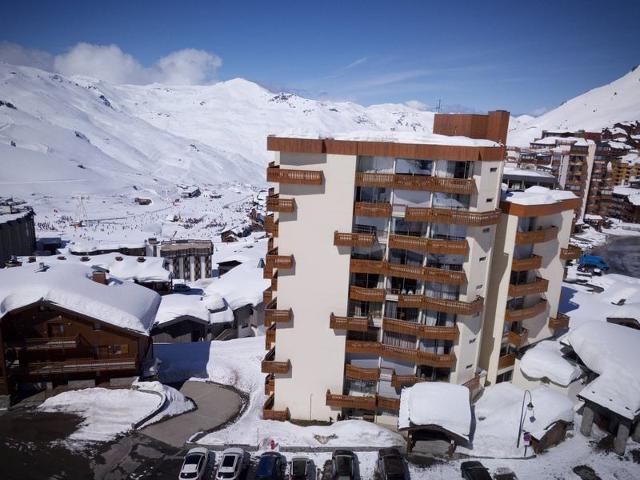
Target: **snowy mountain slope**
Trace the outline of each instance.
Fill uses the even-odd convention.
[[[535,118],[517,117],[511,119],[508,140],[509,145],[520,146],[528,146],[529,142],[540,136],[542,130],[572,130],[583,129],[589,131],[599,131],[603,128],[613,125],[615,122],[640,120],[640,67],[637,67],[622,77],[606,85],[591,90],[566,102],[557,108]]]

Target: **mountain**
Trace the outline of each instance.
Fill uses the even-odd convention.
[[[583,129],[587,131],[600,131],[602,128],[612,126],[615,122],[640,120],[640,69],[637,65],[628,73],[622,77],[606,85],[591,90],[562,104],[557,108],[537,117],[520,116],[511,119],[508,140],[509,145],[520,146],[528,146],[529,142],[540,136],[542,130],[574,130]]]

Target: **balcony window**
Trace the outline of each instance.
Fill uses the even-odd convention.
[[[400,235],[417,236],[423,236],[425,232],[425,224],[422,222],[408,222],[401,218],[394,217],[392,220],[392,233]]]
[[[389,263],[408,265],[422,265],[424,260],[424,255],[419,253],[406,250],[396,249],[390,249],[389,254]]]
[[[383,288],[383,276],[377,274],[359,273],[355,273],[351,275],[351,281],[350,285],[365,288]]]
[[[402,334],[394,332],[385,331],[383,334],[383,343],[386,345],[408,349],[415,350],[416,346],[416,337],[409,335]]]
[[[347,315],[351,317],[364,317],[381,318],[382,314],[382,304],[380,303],[366,302],[354,300],[349,300],[347,312]]]
[[[419,343],[419,350],[424,352],[440,354],[441,355],[450,353],[451,347],[451,342],[443,340],[425,339],[421,339]]]
[[[448,369],[440,369],[428,366],[419,365],[417,369],[417,376],[424,379],[428,381],[448,381],[449,375],[450,373]]]
[[[451,300],[458,300],[460,289],[459,285],[450,285],[442,283],[432,282],[427,282],[425,295],[432,298],[437,298]]]
[[[357,163],[357,171],[361,172],[378,173],[393,173],[394,165],[394,159],[390,157],[382,157],[360,156]]]
[[[356,380],[346,379],[345,384],[346,390],[348,395],[358,394],[367,395],[375,395],[376,393],[377,382],[375,381]]]
[[[388,279],[387,289],[389,293],[396,294],[409,294],[407,295],[419,294],[422,290],[422,283],[416,280],[403,278],[392,277]]]
[[[448,254],[427,254],[427,266],[430,267],[438,268],[447,270],[460,271],[462,270],[462,266],[464,262],[464,258],[462,255]]]
[[[387,219],[374,217],[357,217],[353,228],[353,232],[358,233],[371,233],[377,236],[378,240],[382,241],[386,240],[387,234]]]
[[[463,194],[446,193],[440,192],[435,192],[433,195],[433,207],[437,208],[456,209],[468,209],[470,204],[470,196]]]
[[[514,251],[514,259],[519,260],[529,258],[533,255],[533,250],[534,244],[523,244],[521,245],[516,245]]]
[[[378,203],[388,203],[390,200],[390,190],[384,188],[378,187],[356,187],[356,195],[355,197],[357,202]]]
[[[431,160],[409,160],[400,158],[396,160],[396,173],[399,174],[427,175],[433,175],[433,166],[434,162]]]
[[[395,190],[394,193],[394,202],[393,200],[394,207],[399,206],[421,207],[425,208],[429,206],[431,195],[431,193],[427,191],[399,190]]]
[[[370,328],[369,331],[365,332],[347,331],[347,340],[362,341],[377,342],[379,338],[379,328]]]
[[[351,258],[356,259],[377,260],[381,261],[384,257],[384,249],[381,245],[377,244],[372,247],[368,248],[360,247],[356,247],[352,248]]]
[[[420,314],[419,309],[415,308],[402,308],[398,307],[398,303],[394,301],[385,301],[385,317],[388,318],[401,320],[413,322],[418,322]]]
[[[436,169],[438,177],[457,178],[465,179],[467,178],[471,178],[473,174],[473,166],[472,162],[460,161],[438,161]]]
[[[464,225],[443,224],[439,223],[433,223],[430,234],[430,238],[436,239],[449,240],[464,240],[466,237],[466,226]]]
[[[456,314],[454,314],[443,312],[439,312],[428,310],[425,315],[425,324],[429,326],[436,326],[451,327],[455,326],[457,318]]]

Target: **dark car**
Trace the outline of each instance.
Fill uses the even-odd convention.
[[[355,480],[359,478],[359,470],[358,459],[355,453],[349,450],[337,450],[333,452],[331,462],[331,478],[334,480]]]
[[[255,478],[257,480],[284,480],[286,468],[286,458],[278,452],[266,452],[261,455],[256,469]]]
[[[316,480],[316,467],[314,462],[308,458],[303,456],[292,457],[289,468],[289,480]]]
[[[409,480],[410,477],[406,463],[398,449],[394,448],[385,448],[378,451],[378,455],[375,467],[375,475],[377,480]]]
[[[492,480],[491,476],[487,468],[481,463],[477,461],[466,461],[461,464],[461,471],[462,477],[466,480]]]

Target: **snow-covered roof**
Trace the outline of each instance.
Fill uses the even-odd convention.
[[[200,320],[207,323],[209,322],[209,311],[202,299],[199,295],[175,294],[170,294],[162,297],[162,299],[156,315],[155,324],[160,325],[174,321],[182,317],[189,317]]]
[[[398,422],[398,428],[404,429],[416,426],[438,426],[468,440],[471,426],[471,409],[468,388],[460,385],[443,382],[423,382],[402,390],[400,401],[400,406]]]
[[[5,213],[0,210],[0,224],[5,223],[12,221],[18,220],[33,214],[33,210],[26,208],[19,211],[13,211],[10,213]]]
[[[139,242],[96,242],[79,242],[71,243],[68,247],[68,251],[74,254],[81,254],[87,252],[93,252],[110,250],[131,249],[136,249],[145,248],[145,241]]]
[[[538,139],[532,142],[532,144],[541,145],[571,144],[577,146],[584,146],[595,145],[594,141],[589,139],[585,139],[581,137],[567,137],[550,136]]]
[[[561,351],[562,345],[556,341],[542,341],[527,350],[520,361],[520,369],[528,378],[539,379],[546,378],[553,382],[562,386],[567,386],[573,381],[581,376],[583,372],[581,368],[564,358]]]
[[[530,205],[551,204],[566,200],[576,199],[577,198],[573,192],[562,190],[553,190],[540,186],[533,186],[522,192],[507,192],[501,200],[522,205]]]
[[[629,149],[633,148],[625,143],[614,141],[608,141],[606,142],[611,148],[625,150],[631,150]]]
[[[613,191],[614,194],[617,195],[625,196],[631,204],[636,205],[640,205],[640,189],[623,186],[614,186]]]
[[[633,165],[639,163],[640,163],[640,153],[636,151],[632,151],[632,152],[626,154],[620,158],[621,162],[629,165]]]
[[[92,280],[92,268],[80,264],[56,262],[41,270],[38,262],[0,270],[0,318],[13,310],[31,305],[41,300],[121,328],[143,333],[148,333],[153,323],[160,301],[160,296],[151,290],[130,282],[112,281],[107,285],[101,284]]]
[[[528,169],[512,167],[505,166],[503,170],[503,176],[516,176],[539,177],[546,178],[550,179],[555,180],[555,176],[550,173],[542,171],[535,169]]]
[[[579,393],[580,397],[604,407],[626,418],[633,420],[640,414],[640,370],[637,369],[640,349],[640,331],[628,327],[600,321],[594,321],[585,323],[569,332],[562,340],[565,344],[570,345],[586,367],[600,375]]]

